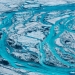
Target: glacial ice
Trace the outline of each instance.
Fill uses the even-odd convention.
[[[49,0],[0,0],[0,75],[74,75],[75,73],[75,24],[74,26],[75,18],[75,0],[51,0],[53,1]]]

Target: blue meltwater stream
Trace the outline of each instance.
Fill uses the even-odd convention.
[[[2,33],[0,40],[0,53],[1,57],[7,60],[10,64],[12,66],[15,68],[20,68],[31,71],[36,72],[43,73],[41,74],[48,75],[75,75],[75,73],[71,74],[71,72],[75,72],[75,54],[70,51],[74,51],[75,53],[75,47],[74,49],[75,43],[75,39],[74,41],[75,33],[75,4],[66,4],[64,5],[48,6],[44,6],[29,8],[28,9],[26,8],[21,7],[17,10],[13,11],[9,11],[1,14],[0,17],[3,17],[3,19],[1,19],[0,26],[0,33]],[[27,19],[23,21],[24,26],[28,24],[26,23],[32,23],[32,20],[35,15],[36,15],[35,20],[36,18],[35,22],[40,23],[44,26],[50,27],[49,32],[49,33],[43,40],[39,45],[38,43],[39,52],[38,56],[39,60],[39,63],[34,62],[30,61],[27,61],[21,60],[14,56],[13,55],[14,50],[13,46],[11,47],[7,42],[7,40],[10,34],[11,34],[10,30],[12,26],[14,31],[15,27],[16,26],[17,26],[19,22],[21,24],[20,20],[17,24],[17,21],[15,19],[17,16],[21,16],[23,14],[19,15],[21,14],[17,15],[14,19],[14,16],[18,13],[22,13],[24,12],[28,12],[30,13],[25,15],[27,15],[32,14]],[[47,51],[43,49],[45,48],[43,48],[45,44],[47,44],[49,48],[50,53],[51,51],[52,56],[48,56],[47,58],[48,53],[45,52]],[[63,45],[61,47],[60,45],[57,41],[57,39],[59,39],[61,44]],[[54,60],[48,59],[49,58],[51,57],[56,59]],[[17,63],[21,65],[21,66],[15,64]],[[73,60],[71,62],[70,60],[73,58]],[[29,65],[31,64],[35,65],[33,66]],[[7,51],[8,48],[10,52]],[[46,62],[46,57],[48,60]],[[68,58],[67,54],[68,55],[70,56]],[[16,32],[15,33],[18,31],[16,30],[15,30]],[[36,38],[31,37],[34,39]],[[31,26],[30,30],[32,28]],[[52,64],[50,63],[51,61],[52,63]],[[36,30],[38,29],[37,27]],[[54,63],[57,62],[56,64]],[[44,31],[46,31],[45,29]],[[41,37],[40,35],[39,37]],[[65,54],[66,56],[64,56]],[[71,56],[72,58],[70,58]],[[55,62],[52,62],[53,61]],[[47,64],[48,63],[50,64]]]

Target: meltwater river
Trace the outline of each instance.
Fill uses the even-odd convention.
[[[9,11],[5,12],[0,15],[1,19],[0,24],[0,54],[2,58],[6,59],[9,63],[9,64],[15,68],[20,68],[31,71],[36,72],[42,73],[44,75],[75,75],[74,72],[75,72],[75,46],[75,38],[74,40],[75,34],[75,25],[74,27],[75,21],[75,4],[63,4],[65,5],[48,6],[44,6],[34,7],[26,8],[22,7],[22,6],[13,11]],[[34,31],[31,30],[31,28],[34,26],[35,29],[35,27],[34,23],[37,23],[38,26],[38,22],[41,26],[41,24],[46,27],[49,28],[48,33],[44,39],[38,44],[39,52],[37,57],[39,62],[40,63],[33,61],[36,59],[28,61],[22,60],[13,54],[14,52],[17,53],[21,53],[21,54],[25,52],[20,51],[21,52],[17,51],[18,50],[20,49],[18,48],[16,51],[14,45],[12,46],[11,47],[12,41],[12,40],[16,40],[15,41],[19,38],[18,35],[21,37],[22,36],[21,33],[16,33],[19,31],[14,27],[16,27],[20,24],[21,24],[25,25],[23,26],[24,30],[22,34],[26,32],[26,34],[27,34],[27,31],[25,31],[25,27],[30,24],[31,24],[30,26],[26,28],[27,29],[32,31],[28,32],[29,33]],[[42,36],[44,32],[45,34],[47,29],[45,29],[42,34],[40,34],[41,32],[38,34],[40,35],[39,38],[34,36],[35,35],[34,32],[32,37],[32,35],[27,35],[26,36],[31,39],[42,40],[40,39]],[[24,51],[27,52],[27,49],[26,51],[24,49],[29,47],[31,46],[27,45],[21,43],[25,41],[20,41],[18,40],[17,42],[21,44],[22,49],[19,50],[24,50]],[[52,55],[52,57],[46,55],[49,55],[43,48],[45,44],[48,45],[50,51]],[[13,36],[16,38],[12,38],[11,42],[9,41],[8,41],[10,37],[9,35]],[[39,31],[37,27],[36,27],[35,31]],[[25,12],[26,13],[28,13],[24,16],[23,16]],[[31,42],[33,40],[29,40],[29,39],[27,40]],[[29,52],[33,53],[33,52],[28,50],[28,51]],[[36,52],[35,52],[34,55],[38,53]],[[16,65],[16,63],[19,64],[21,65]],[[24,48],[23,47],[24,45],[26,47]],[[20,29],[21,25],[20,27],[17,29]],[[50,59],[55,58],[52,60]],[[22,28],[21,31],[23,30]],[[60,41],[57,40],[59,39]],[[26,42],[29,43],[26,41],[24,42]],[[23,39],[22,37],[21,39]],[[47,57],[47,61],[46,59]],[[71,73],[72,71],[73,73]],[[23,18],[23,21],[22,19]],[[39,27],[40,29],[40,26]],[[8,44],[9,43],[11,44]],[[29,60],[29,57],[28,58]]]

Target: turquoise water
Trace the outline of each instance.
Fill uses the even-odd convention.
[[[59,38],[61,34],[65,31],[67,31],[73,33],[75,32],[75,30],[70,30],[72,29],[68,28],[69,23],[73,24],[71,23],[73,19],[74,21],[75,15],[71,13],[74,12],[75,8],[75,4],[67,4],[65,5],[49,6],[40,6],[39,8],[35,8],[25,9],[22,7],[16,11],[14,11],[6,12],[0,15],[2,18],[2,16],[6,16],[6,18],[2,19],[0,26],[0,30],[2,33],[2,38],[0,40],[0,55],[5,59],[15,68],[22,68],[30,71],[39,72],[45,75],[70,75],[71,70],[72,71],[75,71],[75,64],[73,64],[67,61],[62,59],[55,49],[55,47],[57,47],[63,52],[65,52],[63,47],[58,46],[55,42],[55,39]],[[33,62],[28,62],[22,61],[14,57],[10,54],[7,52],[6,47],[11,51],[11,53],[13,52],[13,48],[12,48],[8,45],[6,40],[8,36],[9,28],[13,24],[12,19],[15,14],[15,13],[20,12],[28,12],[26,11],[31,12],[32,12],[32,16],[31,16],[23,23],[25,24],[31,20],[35,14],[38,14],[42,12],[46,12],[44,13],[41,15],[40,14],[41,18],[37,18],[36,21],[37,22],[41,22],[41,23],[49,26],[49,25],[51,26],[49,35],[47,35],[47,36],[40,45],[40,53],[42,54],[42,58],[39,58],[40,64],[38,64],[34,62],[33,63],[34,64],[36,65],[34,67],[29,65],[28,63],[31,63]],[[48,43],[46,44],[48,44],[52,54],[56,57],[57,60],[66,65],[70,67],[69,68],[61,67],[53,66],[49,66],[43,63],[44,60],[46,55],[45,56],[45,51],[43,49],[44,44]],[[56,11],[60,11],[61,13],[57,16],[62,17],[62,15],[66,15],[62,13],[65,13],[61,11],[65,11],[67,10],[71,10],[69,11],[71,12],[66,14],[70,16],[67,17],[62,19],[59,19],[59,20],[55,22],[55,24],[52,23],[45,20],[45,16],[46,17],[48,13],[55,11],[56,13]],[[59,32],[57,35],[56,32],[54,29],[55,26],[58,26],[59,28]],[[15,63],[17,62],[19,64],[23,65],[21,66],[17,66]],[[75,58],[75,55],[69,54],[72,56]],[[63,22],[63,24],[61,24],[59,23]],[[5,30],[2,28],[6,28]]]

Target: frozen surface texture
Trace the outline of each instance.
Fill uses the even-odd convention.
[[[75,75],[75,0],[36,0],[0,0],[0,75]]]

